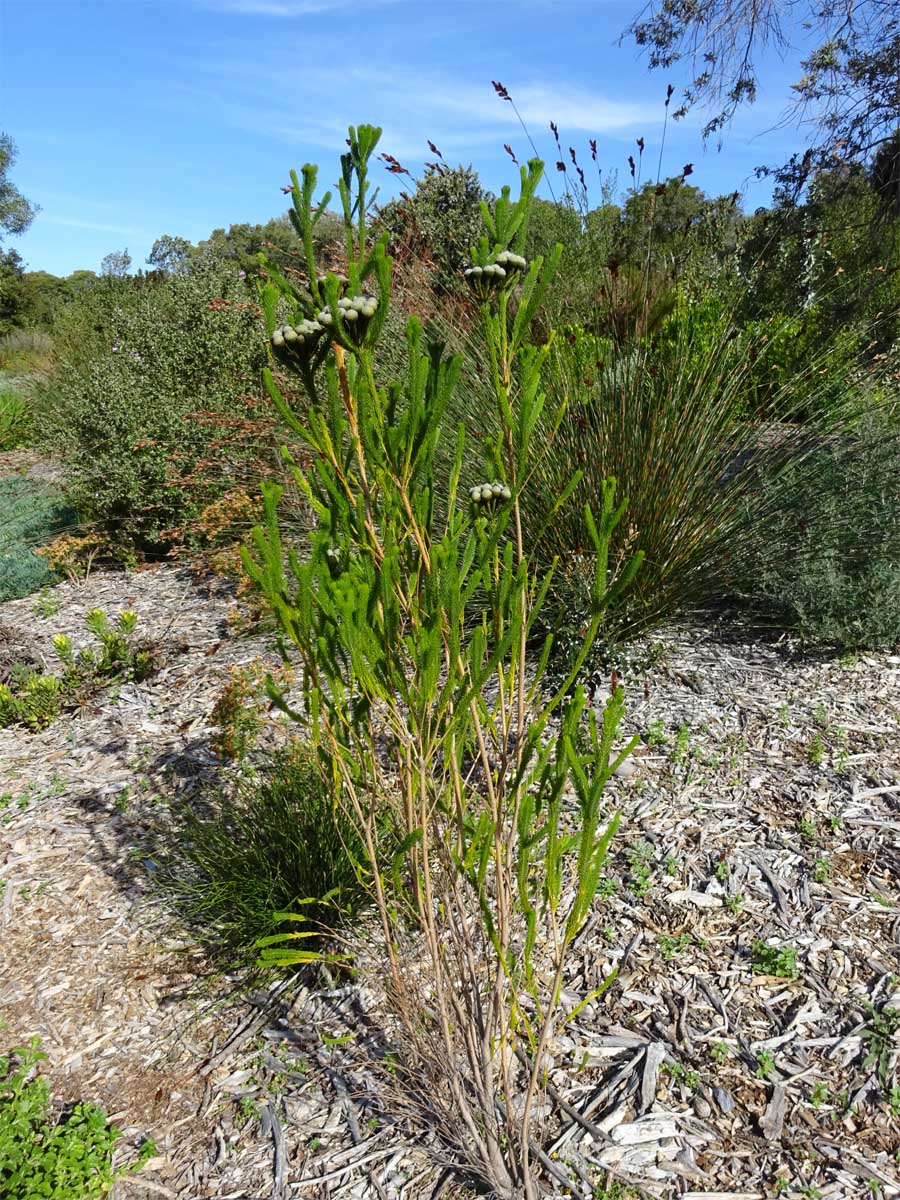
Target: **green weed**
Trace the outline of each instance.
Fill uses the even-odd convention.
[[[757,1054],[756,1061],[756,1076],[761,1079],[766,1080],[770,1080],[775,1070],[775,1061],[773,1053],[767,1050],[762,1050]]]
[[[0,1058],[0,1192],[6,1200],[98,1200],[107,1196],[118,1179],[139,1170],[156,1151],[153,1142],[144,1142],[134,1162],[114,1169],[112,1156],[122,1136],[103,1110],[89,1103],[77,1103],[65,1116],[57,1118],[51,1112],[48,1082],[36,1073],[37,1065],[47,1057],[39,1050],[39,1039],[35,1038],[26,1046],[17,1047]]]
[[[782,978],[796,978],[799,973],[796,948],[784,946],[773,946],[758,940],[752,946],[752,964],[754,973]]]

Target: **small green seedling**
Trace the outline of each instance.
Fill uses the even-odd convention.
[[[825,755],[825,747],[821,736],[817,733],[810,741],[807,748],[807,757],[809,762],[814,766],[818,766],[823,763]]]
[[[651,723],[644,735],[644,739],[648,745],[655,746],[661,746],[666,744],[668,740],[662,720],[657,720]]]
[[[730,1057],[730,1050],[726,1043],[722,1042],[717,1042],[710,1048],[710,1057],[719,1065],[723,1065]]]
[[[757,1054],[756,1076],[763,1080],[770,1080],[775,1070],[775,1061],[773,1053],[768,1050],[762,1050]]]
[[[784,947],[773,946],[758,940],[754,944],[752,950],[752,965],[754,973],[781,978],[796,978],[799,973],[796,948],[783,946]]]

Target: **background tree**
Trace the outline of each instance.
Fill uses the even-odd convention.
[[[94,271],[86,269],[77,269],[68,276],[65,281],[69,292],[74,297],[81,293],[97,281],[98,276]]]
[[[874,158],[870,172],[870,180],[883,206],[895,217],[900,217],[900,129],[889,139],[883,143]]]
[[[44,271],[28,271],[22,276],[20,288],[21,304],[20,323],[28,328],[49,330],[57,315],[64,305],[72,299],[72,294],[65,279]]]
[[[198,243],[195,253],[201,255],[213,255],[226,260],[233,260],[237,269],[244,272],[248,280],[253,284],[260,276],[259,256],[261,252],[285,275],[295,271],[305,273],[304,256],[297,248],[296,237],[287,215],[283,214],[264,223],[253,225],[246,223],[232,224],[227,231],[223,228],[215,229],[208,238]],[[327,260],[331,257],[340,240],[341,226],[338,218],[333,213],[326,213],[316,227],[314,239],[315,250]]]
[[[16,161],[17,153],[13,139],[7,133],[0,133],[0,244],[5,234],[19,235],[27,230],[39,209],[26,199],[8,177],[10,170]]]
[[[128,274],[132,261],[127,249],[120,251],[112,251],[101,260],[100,275],[110,277],[123,277]]]
[[[650,67],[668,69],[683,62],[692,74],[675,117],[698,105],[710,112],[704,135],[722,132],[741,103],[752,103],[758,95],[758,56],[770,46],[784,52],[796,37],[814,35],[819,45],[801,62],[802,75],[792,86],[794,96],[785,119],[805,121],[812,129],[810,147],[773,171],[781,183],[798,193],[817,168],[843,162],[867,161],[900,128],[900,7],[891,0],[822,0],[651,0],[627,31],[648,54]]]
[[[186,239],[182,237],[169,235],[163,235],[154,242],[146,262],[154,269],[168,273],[180,273],[188,269],[190,256],[193,250],[192,244]]]
[[[9,173],[16,160],[17,153],[15,144],[11,136],[0,132],[0,332],[5,332],[20,322],[20,311],[22,306],[21,285],[24,267],[21,257],[14,249],[2,247],[6,235],[20,235],[26,231],[38,210],[36,206],[27,200],[9,178]]]
[[[415,191],[383,205],[378,214],[379,225],[390,233],[393,244],[408,255],[428,255],[436,266],[440,283],[451,287],[469,261],[470,249],[482,234],[481,200],[491,198],[483,188],[477,173],[471,165],[450,167],[441,162],[427,164],[425,174],[416,182]]]
[[[23,302],[22,291],[22,283],[24,272],[24,264],[18,252],[11,248],[4,250],[0,247],[0,334],[7,332],[15,326],[21,323]]]

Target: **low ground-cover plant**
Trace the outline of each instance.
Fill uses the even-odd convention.
[[[570,946],[592,907],[616,822],[603,803],[604,785],[625,753],[611,750],[624,706],[619,689],[598,717],[580,689],[568,692],[607,609],[627,587],[641,562],[638,555],[615,576],[608,556],[609,541],[625,511],[608,479],[595,516],[585,513],[594,570],[584,642],[562,687],[545,695],[541,686],[551,641],[533,663],[526,652],[550,584],[532,561],[522,522],[522,499],[544,447],[534,437],[544,405],[541,381],[550,347],[532,345],[528,333],[562,250],[528,264],[521,255],[528,210],[543,169],[537,160],[522,169],[519,202],[504,188],[493,209],[483,208],[484,231],[465,276],[479,310],[498,434],[487,447],[480,475],[463,478],[465,431],[459,428],[446,493],[437,503],[435,461],[461,362],[424,341],[416,319],[407,328],[407,371],[404,381],[378,386],[375,354],[391,299],[392,263],[368,229],[368,165],[381,131],[351,127],[339,188],[346,230],[346,277],[318,277],[312,249],[313,228],[329,197],[315,201],[317,170],[308,164],[293,184],[294,219],[308,258],[308,294],[270,268],[264,303],[273,351],[297,369],[312,395],[306,423],[290,409],[269,373],[266,385],[286,425],[308,448],[308,463],[295,474],[318,518],[307,558],[285,552],[278,529],[278,487],[264,487],[266,519],[244,561],[304,667],[304,720],[328,770],[341,785],[341,805],[362,844],[386,954],[386,990],[402,1029],[403,1068],[418,1090],[411,1098],[435,1121],[454,1160],[497,1196],[535,1198],[541,1191],[534,1142],[543,1093],[548,1043],[556,1021]],[[288,934],[283,962],[309,962],[317,957],[304,946],[292,951]],[[477,590],[488,599],[472,628],[469,602]],[[384,868],[385,829],[396,845],[389,871]],[[571,495],[578,478],[561,489],[550,520]]]
[[[0,480],[0,603],[28,595],[54,580],[55,576],[46,559],[35,552],[76,520],[76,514],[55,488],[19,475]]]
[[[0,1058],[0,1194],[7,1200],[101,1200],[109,1195],[117,1179],[140,1170],[156,1150],[151,1140],[144,1142],[133,1162],[114,1167],[114,1155],[122,1135],[101,1108],[89,1103],[78,1103],[61,1114],[51,1110],[48,1080],[35,1073],[39,1063],[46,1058],[36,1037],[28,1045],[16,1047]]]
[[[31,668],[13,669],[9,683],[0,683],[0,728],[19,723],[34,731],[47,727],[65,708],[79,706],[111,682],[128,680],[141,681],[153,673],[157,665],[156,649],[152,644],[134,638],[137,620],[135,612],[123,611],[112,625],[101,610],[95,609],[86,616],[86,625],[98,643],[97,648],[85,647],[75,653],[70,638],[57,634],[52,641],[62,668],[61,675],[49,675]]]
[[[337,801],[334,782],[324,771],[314,750],[297,740],[263,758],[230,795],[224,794],[211,801],[207,812],[187,811],[177,844],[165,860],[163,885],[188,923],[198,928],[217,958],[246,969],[256,957],[256,942],[300,923],[307,943],[332,944],[372,901],[360,864],[365,855],[356,830]],[[270,964],[278,965],[279,953],[273,950]]]
[[[799,973],[796,948],[791,946],[777,946],[758,940],[753,943],[752,950],[752,967],[753,973],[786,978],[796,978]]]

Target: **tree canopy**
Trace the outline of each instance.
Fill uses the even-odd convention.
[[[810,130],[810,146],[773,171],[782,182],[798,191],[818,169],[842,162],[868,162],[900,128],[900,9],[895,0],[753,0],[651,0],[626,32],[647,52],[650,68],[669,69],[681,62],[692,72],[675,117],[695,107],[708,110],[705,136],[721,133],[739,106],[757,99],[759,56],[769,47],[783,53],[796,38],[813,38],[816,44],[801,63],[802,76],[795,81],[785,119],[806,124]]]
[[[117,277],[122,277],[128,274],[132,260],[127,248],[122,251],[113,251],[104,256],[100,268],[100,274],[104,276]]]
[[[37,211],[37,207],[27,200],[9,178],[9,172],[16,160],[17,153],[15,144],[11,136],[5,133],[0,133],[0,244],[5,234],[18,235],[26,231],[30,225]]]

